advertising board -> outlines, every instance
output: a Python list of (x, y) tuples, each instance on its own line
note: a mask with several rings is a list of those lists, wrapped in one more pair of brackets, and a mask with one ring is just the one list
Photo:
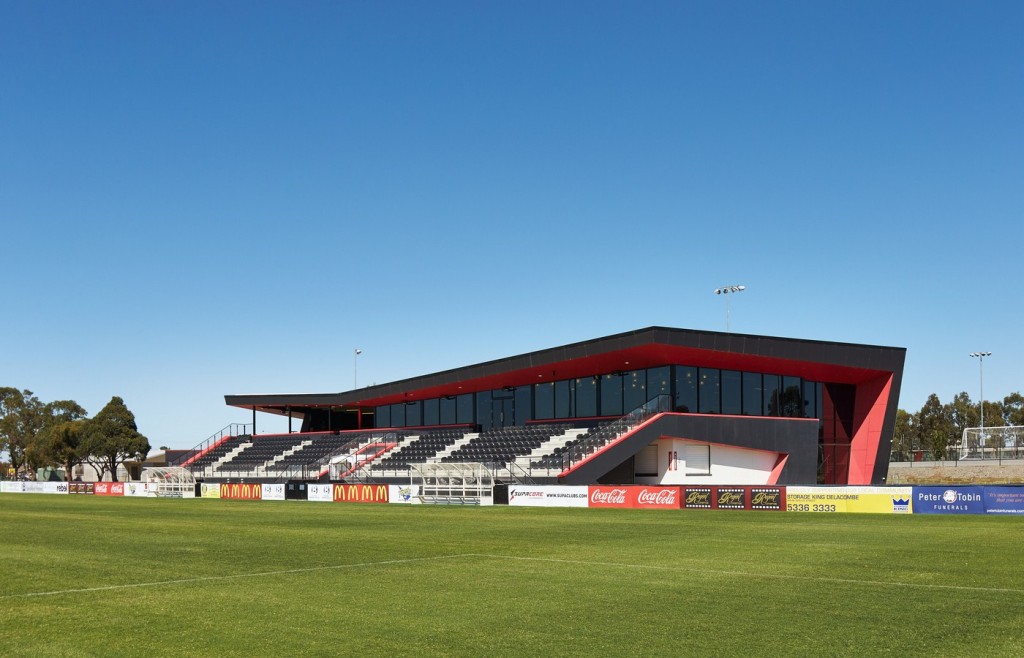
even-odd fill
[(1013, 514), (1017, 515), (1024, 514), (1024, 487), (986, 486), (984, 490), (984, 498), (985, 512), (989, 514)]
[(262, 500), (262, 485), (257, 483), (222, 483), (220, 486), (220, 498), (224, 499), (243, 500)]
[(157, 483), (129, 482), (124, 484), (123, 496), (132, 497), (157, 497)]
[(54, 494), (68, 494), (70, 487), (68, 482), (45, 482), (23, 481), (0, 482), (0, 490), (4, 493), (31, 493)]
[(307, 500), (318, 502), (333, 502), (333, 484), (309, 484), (307, 488)]
[(913, 494), (912, 487), (873, 487), (867, 486), (817, 487), (788, 486), (786, 490), (786, 511), (833, 513), (838, 512), (908, 514), (913, 510)]
[(985, 506), (983, 488), (979, 486), (913, 486), (913, 513), (918, 514), (985, 514)]
[(623, 485), (619, 486), (588, 486), (588, 507), (600, 508), (663, 509), (679, 509), (681, 505), (681, 487), (675, 486), (649, 485)]
[(93, 493), (98, 496), (125, 496), (125, 483), (121, 482), (98, 482), (94, 484)]
[(206, 482), (200, 484), (200, 498), (220, 498), (220, 485), (215, 483), (204, 483)]
[(419, 497), (420, 485), (413, 485), (389, 485), (388, 502), (395, 504), (421, 504)]
[(514, 506), (545, 507), (588, 507), (588, 486), (561, 486), (509, 485), (509, 505)]
[(385, 484), (335, 484), (333, 491), (333, 501), (338, 502), (381, 503), (388, 503), (389, 499), (389, 487)]
[(282, 483), (267, 483), (262, 484), (261, 499), (264, 500), (285, 500), (285, 485)]

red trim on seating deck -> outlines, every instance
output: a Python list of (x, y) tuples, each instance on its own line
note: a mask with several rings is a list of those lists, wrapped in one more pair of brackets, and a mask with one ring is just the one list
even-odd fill
[(587, 463), (608, 449), (620, 443), (642, 428), (665, 415), (665, 413), (659, 413), (649, 418), (615, 440), (606, 444), (589, 456), (581, 461), (575, 463), (568, 469), (556, 476), (560, 478), (567, 475), (581, 466)]
[[(670, 412), (662, 412), (653, 416), (612, 442), (607, 444), (585, 459), (576, 463), (568, 469), (560, 473), (557, 477), (561, 478), (567, 475), (592, 459), (596, 457), (612, 446), (616, 445), (646, 425), (664, 416), (705, 416), (709, 414), (701, 414)], [(738, 418), (751, 419), (756, 418), (777, 421), (791, 421), (820, 422), (815, 418), (800, 418), (765, 416), (742, 416), (726, 414), (712, 414), (716, 418)], [(776, 451), (738, 446), (731, 444), (684, 437), (677, 437), (663, 436), (658, 439), (670, 438), (706, 444), (720, 445), (743, 450), (757, 451), (775, 453)], [(782, 472), (777, 463), (775, 468)], [(778, 477), (773, 469), (773, 476)], [(770, 484), (776, 481), (772, 480)]]
[(222, 438), (198, 453), (181, 464), (182, 469), (183, 468), (191, 464), (223, 443), (235, 437), (229, 435)]

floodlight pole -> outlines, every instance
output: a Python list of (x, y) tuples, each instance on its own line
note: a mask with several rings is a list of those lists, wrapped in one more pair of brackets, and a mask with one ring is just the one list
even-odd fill
[(724, 286), (720, 288), (716, 288), (713, 292), (717, 295), (725, 295), (727, 307), (727, 332), (730, 332), (730, 303), (729, 294), (742, 292), (746, 289), (744, 285), (733, 285), (731, 286)]
[(353, 379), (353, 390), (357, 389), (357, 361), (358, 357), (363, 351), (357, 347), (354, 351), (354, 356)]
[(979, 375), (980, 401), (979, 405), (980, 409), (979, 451), (984, 459), (984, 451), (982, 443), (984, 440), (984, 405), (983, 382), (983, 361), (984, 357), (993, 355), (991, 352), (973, 352), (969, 356), (979, 358)]

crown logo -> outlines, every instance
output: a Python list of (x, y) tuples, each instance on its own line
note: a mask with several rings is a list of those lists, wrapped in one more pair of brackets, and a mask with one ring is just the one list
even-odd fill
[(893, 497), (893, 508), (894, 512), (909, 512), (910, 506), (910, 499), (897, 498)]

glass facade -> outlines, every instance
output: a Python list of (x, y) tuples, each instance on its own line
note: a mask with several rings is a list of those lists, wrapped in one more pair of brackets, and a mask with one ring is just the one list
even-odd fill
[(848, 442), (847, 433), (836, 419), (850, 416), (837, 406), (848, 405), (846, 389), (792, 376), (681, 365), (666, 365), (652, 368), (526, 385), (375, 407), (373, 416), (376, 427), (407, 427), (464, 424), (488, 429), (537, 421), (578, 419), (624, 415), (662, 394), (670, 396), (676, 412), (822, 419), (822, 435), (834, 443)]

